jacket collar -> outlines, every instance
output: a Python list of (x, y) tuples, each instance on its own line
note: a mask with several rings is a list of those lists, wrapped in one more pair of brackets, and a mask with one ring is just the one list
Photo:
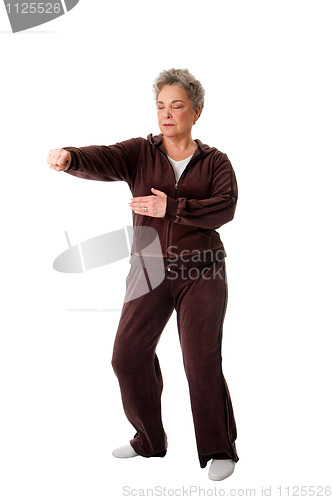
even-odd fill
[[(201, 156), (203, 156), (216, 150), (213, 148), (203, 143), (198, 139), (193, 140), (196, 142), (198, 146), (194, 153), (191, 159)], [(153, 136), (153, 134), (149, 134), (147, 137), (148, 142), (154, 147), (158, 149), (166, 155), (167, 155), (165, 148), (162, 141), (162, 134), (157, 135)]]

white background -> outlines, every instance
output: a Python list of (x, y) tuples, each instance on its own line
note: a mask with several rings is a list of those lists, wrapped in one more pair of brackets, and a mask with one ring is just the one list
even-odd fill
[[(83, 0), (65, 16), (26, 32), (11, 34), (4, 6), (0, 4), (1, 97), (1, 284), (0, 417), (1, 497), (5, 499), (108, 499), (123, 496), (123, 487), (140, 488), (195, 486), (205, 488), (256, 488), (256, 496), (261, 496), (261, 487), (276, 487), (329, 485), (332, 478), (331, 334), (332, 122), (332, 3), (328, 1), (178, 1), (159, 2), (137, 1)], [(170, 319), (157, 349), (164, 378), (163, 419), (169, 442), (166, 458), (120, 460), (111, 456), (112, 449), (127, 442), (135, 433), (123, 413), (118, 384), (110, 363), (128, 267), (127, 260), (80, 275), (58, 273), (52, 269), (53, 259), (67, 247), (64, 231), (68, 231), (72, 244), (132, 223), (127, 184), (81, 180), (49, 169), (45, 159), (50, 148), (112, 143), (132, 137), (159, 133), (151, 85), (160, 70), (185, 66), (202, 82), (206, 90), (205, 108), (192, 136), (227, 153), (235, 170), (239, 189), (239, 202), (234, 220), (219, 230), (227, 252), (229, 298), (223, 336), (223, 370), (230, 389), (238, 431), (237, 450), (240, 458), (233, 475), (223, 482), (211, 482), (198, 462), (187, 384), (181, 358), (175, 315)], [(115, 309), (103, 312), (71, 311), (79, 308)]]

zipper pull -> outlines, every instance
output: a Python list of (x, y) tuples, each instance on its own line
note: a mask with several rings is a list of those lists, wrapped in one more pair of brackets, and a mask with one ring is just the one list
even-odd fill
[(175, 189), (177, 190), (178, 186), (178, 181), (175, 185)]

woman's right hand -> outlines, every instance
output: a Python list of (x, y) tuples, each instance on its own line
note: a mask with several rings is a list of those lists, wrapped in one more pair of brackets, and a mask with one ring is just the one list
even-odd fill
[(50, 164), (50, 168), (51, 168), (57, 171), (64, 171), (68, 169), (72, 160), (71, 155), (69, 152), (63, 149), (53, 149), (49, 151), (47, 158), (47, 163)]

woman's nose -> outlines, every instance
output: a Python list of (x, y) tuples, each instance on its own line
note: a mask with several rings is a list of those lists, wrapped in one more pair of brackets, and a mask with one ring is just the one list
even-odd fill
[(171, 114), (170, 110), (166, 108), (164, 111), (164, 117), (167, 118), (171, 118)]

